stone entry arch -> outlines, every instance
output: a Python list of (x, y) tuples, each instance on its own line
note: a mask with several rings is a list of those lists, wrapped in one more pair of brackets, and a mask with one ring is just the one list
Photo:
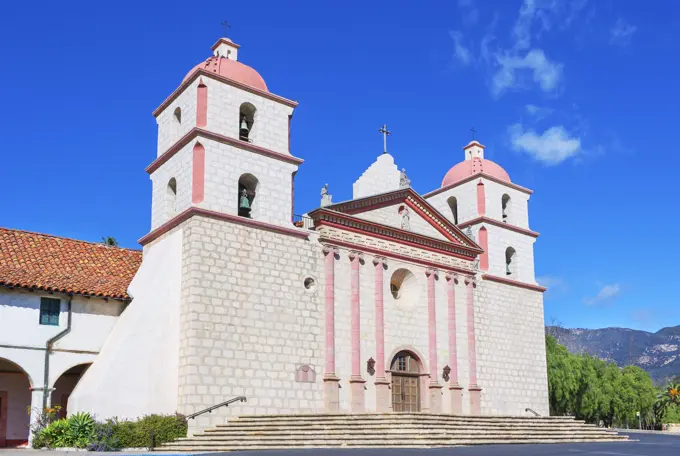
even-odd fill
[(420, 389), (420, 378), (423, 373), (422, 364), (417, 356), (409, 350), (402, 350), (394, 356), (390, 365), (391, 381), (392, 394), (391, 395), (393, 412), (420, 412), (422, 396)]

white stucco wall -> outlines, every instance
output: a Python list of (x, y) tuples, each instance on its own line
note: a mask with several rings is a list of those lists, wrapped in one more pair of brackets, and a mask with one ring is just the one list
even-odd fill
[(400, 172), (393, 158), (390, 154), (381, 154), (353, 184), (353, 198), (356, 199), (399, 189), (400, 177)]
[(179, 351), (179, 324), (180, 290), (182, 279), (182, 233), (180, 229), (170, 234), (147, 249), (141, 266), (130, 285), (129, 291), (133, 298), (104, 344), (98, 357), (79, 382), (69, 400), (69, 414), (81, 411), (89, 412), (101, 418), (115, 417), (134, 418), (151, 413), (171, 414), (177, 411), (177, 379)]
[(454, 196), (457, 200), (458, 222), (459, 224), (478, 217), (476, 189), (479, 179), (474, 179), (432, 196), (425, 198), (429, 203), (452, 222), (454, 221), (453, 216), (447, 200)]

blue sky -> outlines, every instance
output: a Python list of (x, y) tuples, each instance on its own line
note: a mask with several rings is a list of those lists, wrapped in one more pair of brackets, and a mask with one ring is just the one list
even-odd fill
[(302, 213), (318, 205), (320, 187), (327, 182), (336, 202), (351, 197), (351, 184), (383, 149), (378, 127), (386, 122), (392, 132), (389, 147), (399, 166), (406, 168), (415, 189), (422, 193), (437, 188), (448, 169), (463, 158), (461, 147), (469, 141), (473, 125), (488, 157), (505, 167), (514, 182), (535, 190), (530, 201), (530, 227), (542, 234), (534, 247), (538, 280), (551, 287), (545, 298), (546, 319), (571, 327), (623, 326), (649, 330), (680, 324), (676, 269), (680, 256), (678, 236), (680, 222), (679, 135), (680, 4), (673, 2), (519, 0), (509, 1), (456, 0), (445, 2), (273, 2), (204, 1), (198, 2), (144, 1), (8, 2), (0, 16), (0, 120), (3, 200), (0, 225), (96, 241), (103, 236), (115, 236), (123, 246), (137, 248), (136, 240), (149, 231), (151, 185), (144, 169), (155, 157), (157, 127), (151, 114), (194, 65), (210, 55), (210, 47), (222, 33), (221, 20), (233, 24), (229, 36), (242, 46), (238, 59), (260, 71), (272, 92), (301, 102), (293, 118), (293, 154), (306, 160), (296, 178), (296, 212)]

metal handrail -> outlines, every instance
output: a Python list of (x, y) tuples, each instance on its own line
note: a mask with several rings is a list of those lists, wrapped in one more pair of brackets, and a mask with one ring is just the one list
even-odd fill
[(541, 415), (532, 409), (531, 408), (527, 408), (526, 407), (525, 412), (530, 412), (534, 414), (534, 416), (541, 416)]
[(238, 401), (242, 402), (246, 402), (247, 398), (244, 396), (240, 396), (233, 398), (224, 402), (215, 405), (190, 415), (185, 416), (185, 420), (193, 419), (198, 416), (207, 413), (211, 413), (212, 411), (221, 407), (227, 407), (231, 404)]

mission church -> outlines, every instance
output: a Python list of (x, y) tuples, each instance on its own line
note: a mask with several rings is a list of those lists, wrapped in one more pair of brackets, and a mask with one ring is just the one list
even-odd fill
[[(84, 411), (100, 417), (134, 418), (154, 412), (190, 414), (241, 395), (248, 401), (204, 415), (189, 423), (194, 431), (224, 422), (229, 415), (328, 412), (419, 412), (484, 415), (526, 415), (527, 408), (548, 416), (548, 395), (544, 335), (543, 291), (535, 281), (533, 246), (539, 234), (529, 228), (528, 203), (532, 191), (512, 182), (505, 169), (485, 157), (485, 147), (475, 139), (461, 149), (460, 161), (443, 174), (441, 187), (420, 195), (385, 149), (354, 183), (352, 200), (334, 203), (327, 187), (322, 188), (320, 206), (302, 217), (294, 214), (294, 183), (303, 162), (290, 148), (291, 120), (298, 103), (270, 92), (259, 72), (239, 61), (240, 46), (223, 37), (212, 46), (213, 55), (190, 70), (173, 93), (154, 111), (158, 126), (158, 155), (146, 169), (152, 182), (151, 230), (139, 240), (144, 253), (69, 240), (96, 255), (97, 271), (85, 271), (77, 257), (67, 256), (60, 267), (73, 269), (60, 285), (49, 285), (53, 277), (16, 279), (17, 258), (28, 257), (19, 238), (47, 236), (6, 229), (0, 239), (0, 369), (0, 396), (5, 372), (24, 373), (33, 391), (24, 398), (31, 405), (60, 401), (69, 413)], [(3, 328), (46, 323), (56, 326), (51, 333), (34, 331), (35, 340), (16, 343)], [(80, 365), (74, 384), (55, 396), (59, 374)], [(46, 348), (40, 355), (60, 368), (49, 373), (29, 346)], [(86, 273), (93, 283), (76, 287), (68, 282)], [(72, 321), (73, 305), (88, 298)], [(114, 276), (115, 290), (100, 290)], [(22, 259), (23, 270), (41, 267)], [(30, 310), (36, 319), (24, 318)]]

